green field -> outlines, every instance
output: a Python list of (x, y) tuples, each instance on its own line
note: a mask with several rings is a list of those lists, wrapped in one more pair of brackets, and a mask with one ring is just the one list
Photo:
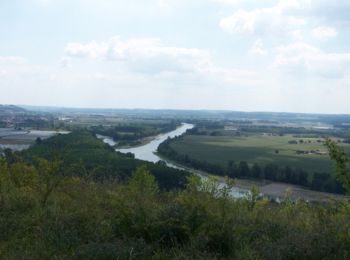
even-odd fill
[[(237, 162), (246, 160), (249, 164), (258, 163), (262, 165), (269, 163), (273, 163), (282, 166), (289, 166), (293, 168), (301, 168), (310, 172), (333, 172), (334, 167), (327, 154), (323, 155), (309, 154), (297, 154), (297, 150), (307, 151), (318, 150), (322, 152), (326, 152), (326, 147), (315, 138), (296, 138), (292, 135), (276, 136), (272, 136), (258, 134), (247, 136), (215, 136), (187, 135), (171, 143), (171, 147), (181, 154), (185, 154), (194, 159), (204, 161), (226, 167), (229, 160), (233, 160)], [(350, 154), (350, 145), (342, 145), (346, 150)], [(289, 144), (293, 140), (297, 141), (299, 144)], [(303, 143), (299, 142), (303, 139)]]

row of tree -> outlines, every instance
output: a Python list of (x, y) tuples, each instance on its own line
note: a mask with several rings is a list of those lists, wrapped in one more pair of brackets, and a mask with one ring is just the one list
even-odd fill
[(232, 160), (228, 162), (226, 167), (192, 158), (188, 155), (179, 153), (169, 145), (173, 141), (169, 139), (161, 144), (158, 149), (159, 153), (177, 162), (192, 168), (200, 170), (213, 174), (223, 176), (228, 176), (232, 178), (248, 178), (288, 183), (302, 186), (316, 190), (343, 194), (345, 191), (340, 183), (331, 175), (327, 173), (318, 173), (320, 172), (310, 173), (300, 168), (298, 169), (292, 168), (288, 166), (282, 167), (272, 163), (261, 165), (255, 163), (251, 165), (244, 161), (236, 162)]

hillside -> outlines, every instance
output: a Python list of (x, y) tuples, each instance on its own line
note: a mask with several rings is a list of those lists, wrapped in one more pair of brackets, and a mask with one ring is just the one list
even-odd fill
[(162, 189), (168, 189), (184, 187), (187, 177), (190, 173), (167, 167), (160, 163), (155, 164), (134, 159), (133, 156), (117, 153), (110, 147), (95, 137), (92, 133), (83, 130), (81, 131), (75, 131), (66, 135), (59, 135), (43, 141), (18, 154), (19, 158), (31, 164), (36, 164), (39, 159), (62, 161), (61, 168), (62, 175), (71, 176), (87, 177), (100, 181), (124, 181), (128, 179), (136, 168), (143, 165), (147, 167), (155, 177)]
[(10, 114), (25, 113), (27, 110), (23, 108), (17, 106), (11, 105), (1, 105), (0, 103), (0, 115), (3, 114)]
[(257, 191), (253, 191), (251, 196), (240, 200), (234, 200), (229, 197), (227, 189), (218, 187), (217, 183), (213, 180), (204, 181), (194, 177), (190, 178), (186, 189), (168, 192), (160, 191), (154, 177), (143, 167), (138, 168), (128, 182), (98, 181), (82, 176), (66, 176), (57, 162), (40, 161), (37, 166), (13, 161), (0, 159), (0, 259), (7, 259), (347, 259), (350, 253), (349, 235), (350, 229), (350, 214), (348, 202), (335, 203), (331, 205), (317, 205), (300, 201), (294, 205), (288, 198), (280, 205), (259, 198)]

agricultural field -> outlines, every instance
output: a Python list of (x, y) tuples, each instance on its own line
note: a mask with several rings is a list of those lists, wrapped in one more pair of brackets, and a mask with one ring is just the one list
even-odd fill
[(8, 148), (14, 150), (21, 150), (26, 149), (31, 145), (39, 138), (43, 140), (58, 134), (66, 134), (70, 132), (66, 131), (52, 131), (30, 130), (18, 130), (11, 128), (0, 128), (0, 149), (2, 150)]
[[(302, 138), (291, 135), (282, 135), (284, 136), (263, 134), (258, 133), (252, 135), (242, 136), (220, 136), (198, 135), (187, 135), (171, 143), (170, 146), (180, 154), (185, 154), (194, 159), (207, 162), (225, 167), (228, 165), (228, 161), (233, 160), (237, 162), (242, 161), (246, 161), (251, 165), (256, 162), (261, 165), (265, 165), (269, 163), (273, 163), (281, 167), (289, 166), (293, 168), (301, 168), (309, 172), (325, 172), (329, 173), (333, 172), (334, 167), (328, 156), (326, 147), (323, 144), (323, 140), (319, 138)], [(350, 155), (350, 144), (340, 144)]]

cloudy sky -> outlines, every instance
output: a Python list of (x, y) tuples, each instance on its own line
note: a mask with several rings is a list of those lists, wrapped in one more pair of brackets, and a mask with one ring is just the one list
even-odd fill
[(263, 0), (46, 0), (0, 0), (0, 103), (78, 107), (206, 109), (217, 109), (251, 111), (277, 111), (331, 113), (350, 113), (350, 0), (285, 0), (277, 1)]

